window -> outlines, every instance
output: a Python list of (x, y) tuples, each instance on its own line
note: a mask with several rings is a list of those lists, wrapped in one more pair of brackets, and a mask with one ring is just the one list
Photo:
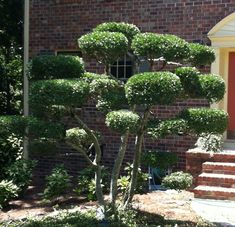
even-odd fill
[(111, 66), (111, 74), (121, 80), (125, 81), (130, 77), (133, 75), (133, 62), (129, 57), (125, 55), (124, 58), (117, 61), (112, 65)]

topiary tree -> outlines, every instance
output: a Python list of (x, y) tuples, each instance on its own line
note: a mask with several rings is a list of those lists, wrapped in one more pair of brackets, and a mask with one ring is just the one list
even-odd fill
[[(118, 179), (129, 140), (131, 134), (135, 136), (135, 148), (130, 181), (122, 200), (122, 206), (127, 207), (131, 202), (135, 191), (144, 137), (146, 133), (156, 139), (173, 134), (186, 133), (196, 135), (203, 133), (223, 133), (227, 125), (227, 115), (224, 111), (205, 108), (197, 108), (185, 109), (174, 118), (162, 120), (150, 111), (157, 105), (170, 105), (179, 100), (185, 100), (189, 98), (205, 98), (211, 103), (222, 99), (225, 91), (224, 81), (219, 76), (210, 74), (203, 74), (194, 68), (187, 65), (200, 66), (204, 64), (210, 64), (214, 59), (214, 52), (207, 46), (189, 44), (184, 40), (173, 35), (166, 35), (150, 33), (141, 33), (136, 26), (128, 24), (111, 22), (100, 25), (92, 32), (79, 38), (78, 43), (83, 55), (95, 59), (105, 66), (105, 74), (100, 75), (92, 73), (84, 72), (83, 64), (79, 58), (60, 56), (50, 56), (32, 59), (29, 76), (31, 79), (30, 100), (31, 114), (41, 121), (46, 121), (58, 127), (58, 132), (65, 132), (59, 130), (61, 125), (56, 123), (65, 112), (76, 120), (78, 127), (67, 129), (65, 133), (54, 133), (40, 126), (41, 131), (45, 133), (43, 139), (47, 138), (51, 132), (53, 137), (48, 139), (58, 140), (63, 137), (68, 144), (83, 155), (89, 165), (93, 167), (95, 174), (96, 195), (99, 204), (105, 214), (107, 203), (104, 199), (101, 182), (101, 151), (100, 146), (102, 139), (102, 132), (97, 132), (90, 128), (81, 118), (78, 113), (77, 108), (81, 108), (90, 100), (96, 103), (97, 109), (106, 115), (105, 124), (120, 135), (120, 145), (112, 170), (110, 186), (110, 200), (113, 208), (115, 208), (118, 193), (117, 186)], [(109, 69), (110, 64), (128, 53), (132, 54), (138, 63), (142, 59), (146, 59), (150, 64), (148, 72), (134, 74), (125, 84), (112, 76)], [(172, 72), (166, 71), (166, 66), (174, 62), (177, 69)], [(156, 60), (162, 62), (162, 66), (154, 72)], [(89, 157), (88, 152), (94, 146), (95, 153), (94, 157)], [(30, 128), (33, 121), (28, 124)], [(42, 139), (39, 133), (38, 138)]]

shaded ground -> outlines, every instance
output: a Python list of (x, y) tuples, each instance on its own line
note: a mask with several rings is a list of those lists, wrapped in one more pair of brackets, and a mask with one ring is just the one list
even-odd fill
[[(193, 197), (193, 194), (189, 192), (184, 192), (178, 193), (174, 191), (157, 191), (141, 195), (136, 195), (134, 199), (134, 208), (139, 211), (139, 215), (144, 216), (148, 219), (151, 219), (152, 224), (159, 226), (209, 226), (211, 225), (203, 223), (201, 219), (191, 208), (191, 201)], [(67, 195), (67, 196), (58, 198), (46, 204), (41, 202), (40, 196), (38, 194), (39, 190), (34, 188), (30, 188), (24, 198), (11, 202), (9, 208), (0, 212), (0, 221), (7, 221), (45, 215), (53, 212), (57, 209), (70, 209), (82, 211), (88, 210), (96, 208), (96, 203), (86, 201), (84, 197), (77, 198), (73, 195)]]

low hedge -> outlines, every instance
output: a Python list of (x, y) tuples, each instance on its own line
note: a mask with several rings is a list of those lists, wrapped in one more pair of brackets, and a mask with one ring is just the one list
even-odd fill
[(46, 106), (60, 105), (68, 107), (73, 106), (77, 107), (81, 107), (85, 103), (86, 103), (89, 97), (89, 84), (83, 81), (76, 79), (55, 79), (57, 80), (52, 80), (36, 81), (31, 84), (30, 89), (30, 93), (29, 98), (30, 108), (36, 108), (41, 105)]
[(32, 80), (40, 80), (57, 79), (76, 78), (80, 78), (84, 72), (84, 64), (82, 60), (78, 57), (76, 56), (71, 56), (59, 55), (57, 56), (49, 55), (47, 56), (40, 56), (33, 58), (30, 64), (29, 73), (29, 79)]
[(181, 117), (186, 121), (188, 125), (190, 130), (198, 135), (202, 133), (214, 133), (221, 134), (226, 130), (228, 123), (228, 115), (225, 111), (216, 109), (202, 108), (190, 108), (181, 112), (180, 117)]
[[(77, 127), (78, 128), (72, 128), (66, 131), (66, 140), (67, 142), (72, 144), (76, 146), (82, 147), (86, 147), (90, 146), (93, 142), (89, 135), (87, 134), (85, 130)], [(97, 137), (100, 142), (101, 140), (101, 136), (98, 132), (94, 132)]]
[(84, 55), (91, 58), (95, 58), (97, 61), (102, 63), (106, 65), (109, 64), (113, 64), (119, 57), (123, 57), (126, 53), (128, 48), (128, 41), (126, 37), (122, 33), (114, 32), (94, 32), (82, 36), (82, 37), (78, 39), (78, 44), (83, 54)]
[(225, 93), (225, 83), (223, 79), (218, 75), (212, 74), (200, 74), (198, 70), (196, 68), (188, 67), (181, 67), (176, 69), (175, 73), (179, 76), (182, 84), (184, 88), (184, 92), (191, 98), (205, 98), (211, 103), (219, 101), (222, 99)]
[(123, 34), (124, 35), (125, 35), (129, 42), (130, 45), (131, 43), (131, 42), (135, 35), (139, 34), (140, 32), (139, 28), (135, 25), (134, 24), (130, 24), (122, 22), (108, 22), (98, 25), (94, 30), (94, 31), (105, 32), (118, 32)]
[(172, 119), (168, 120), (164, 120), (160, 121), (161, 120), (155, 121), (151, 121), (148, 123), (147, 134), (156, 139), (160, 139), (165, 137), (169, 135), (181, 135), (187, 132), (188, 131), (188, 127), (187, 122), (183, 119)]
[(105, 124), (113, 130), (122, 134), (123, 134), (127, 131), (129, 131), (133, 133), (136, 133), (138, 128), (138, 124), (140, 119), (139, 115), (128, 110), (121, 110), (117, 111), (114, 111), (110, 112), (107, 114)]
[(180, 95), (182, 91), (182, 88), (179, 77), (174, 74), (170, 72), (147, 72), (132, 76), (127, 82), (125, 86), (126, 96), (130, 104), (149, 105), (167, 105), (173, 103)]
[(208, 46), (203, 45), (195, 43), (190, 43), (192, 44), (189, 44), (190, 51), (190, 55), (189, 60), (190, 61), (192, 65), (197, 66), (210, 65), (213, 61), (214, 63), (215, 58), (215, 54), (212, 48)]
[(184, 59), (188, 58), (189, 52), (189, 50), (188, 43), (184, 40), (174, 35), (150, 33), (143, 33), (135, 36), (132, 43), (132, 48), (137, 56), (144, 57), (148, 59), (154, 59), (162, 57), (167, 61), (180, 61)]

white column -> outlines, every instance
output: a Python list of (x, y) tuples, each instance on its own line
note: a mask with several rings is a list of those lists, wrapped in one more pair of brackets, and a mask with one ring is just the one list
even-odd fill
[[(29, 0), (25, 0), (24, 3), (24, 69), (23, 88), (23, 98), (24, 106), (23, 104), (24, 110), (24, 116), (28, 116), (29, 114), (28, 96), (29, 90), (29, 84), (27, 74), (27, 67), (29, 60)], [(23, 154), (23, 158), (28, 159), (28, 141), (26, 137), (25, 136), (23, 145), (24, 147)]]

